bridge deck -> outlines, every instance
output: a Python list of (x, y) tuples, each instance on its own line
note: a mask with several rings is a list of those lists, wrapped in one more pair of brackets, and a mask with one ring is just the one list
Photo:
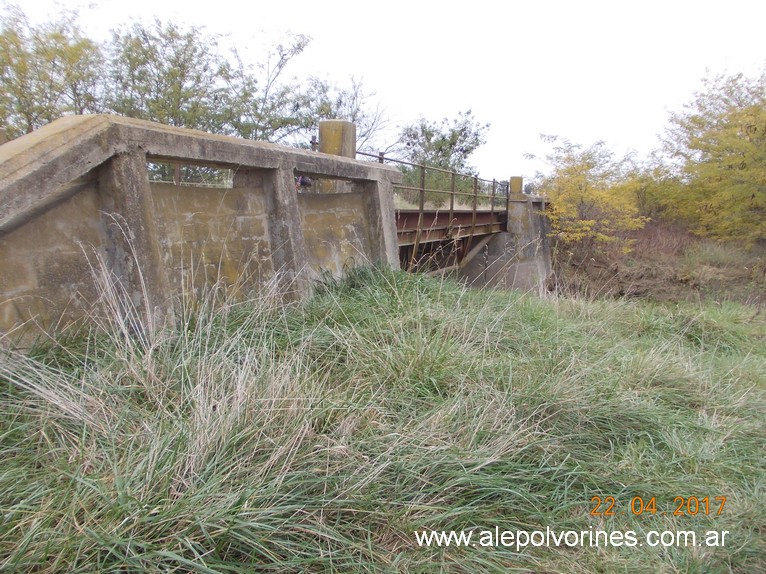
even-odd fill
[(424, 210), (420, 219), (421, 212), (416, 209), (398, 209), (396, 213), (397, 236), (399, 246), (402, 246), (459, 239), (501, 232), (507, 230), (507, 212), (496, 210), (440, 210)]

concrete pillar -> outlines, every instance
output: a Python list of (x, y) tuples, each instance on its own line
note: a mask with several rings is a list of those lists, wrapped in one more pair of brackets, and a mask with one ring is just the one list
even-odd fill
[(268, 207), (268, 233), (272, 264), (279, 286), (279, 291), (286, 300), (294, 300), (302, 298), (310, 294), (310, 283), (308, 277), (308, 264), (296, 189), (292, 169), (260, 170), (239, 168), (235, 174), (233, 184), (234, 188), (258, 188), (262, 179)]
[(172, 292), (160, 249), (158, 234), (153, 216), (151, 192), (145, 154), (138, 149), (126, 153), (115, 155), (101, 167), (99, 178), (99, 189), (108, 241), (108, 261), (112, 271), (122, 282), (135, 308), (144, 313), (142, 320), (147, 324), (140, 326), (153, 332), (163, 327), (165, 321), (172, 318)]
[(351, 158), (356, 158), (356, 127), (354, 123), (343, 120), (325, 120), (319, 122), (319, 152)]
[(546, 279), (550, 272), (550, 254), (545, 239), (541, 216), (529, 196), (523, 194), (523, 180), (520, 176), (510, 177), (509, 194), (507, 199), (508, 219), (507, 232), (492, 235), (486, 246), (486, 257), (473, 259), (461, 272), (461, 276), (468, 280), (470, 285), (520, 289), (543, 292)]
[(366, 184), (364, 189), (367, 199), (367, 210), (369, 222), (369, 230), (370, 244), (375, 251), (372, 255), (375, 260), (396, 269), (400, 268), (399, 260), (393, 187), (393, 183), (385, 177), (379, 177), (377, 181), (373, 181)]
[[(399, 265), (398, 245), (396, 229), (393, 184), (386, 175), (382, 174), (376, 180), (365, 183), (362, 188), (366, 196), (367, 211), (370, 245), (374, 251), (371, 255), (374, 260), (398, 269)], [(356, 126), (351, 122), (340, 120), (326, 120), (319, 123), (319, 152), (356, 159)], [(322, 181), (321, 190), (326, 193), (340, 193), (353, 191), (352, 183), (343, 182)]]
[[(324, 120), (319, 122), (319, 152), (355, 159), (356, 155), (356, 125), (344, 120)], [(318, 190), (324, 193), (344, 193), (351, 190), (349, 185), (344, 182), (321, 180)]]
[(510, 193), (516, 195), (523, 193), (523, 178), (519, 176), (512, 176), (510, 179)]

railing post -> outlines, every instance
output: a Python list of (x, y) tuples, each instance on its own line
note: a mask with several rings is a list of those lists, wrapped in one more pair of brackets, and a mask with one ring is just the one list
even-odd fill
[(448, 236), (451, 237), (452, 233), (454, 214), (454, 202), (456, 187), (456, 173), (451, 171), (450, 197), (449, 217), (448, 232)]
[(477, 214), (478, 196), (478, 176), (473, 176), (473, 198), (472, 215), (472, 219), (471, 238), (473, 238), (475, 231)]
[(417, 251), (419, 246), (423, 221), (423, 215), (425, 200), (425, 181), (426, 169), (424, 165), (420, 165), (420, 180), (419, 201), (418, 220), (414, 245), (413, 246), (413, 250), (408, 268), (409, 271), (413, 270), (417, 256)]
[(490, 217), (491, 217), (490, 221), (494, 221), (494, 204), (496, 195), (497, 181), (493, 178), (492, 185), (492, 189), (490, 207)]

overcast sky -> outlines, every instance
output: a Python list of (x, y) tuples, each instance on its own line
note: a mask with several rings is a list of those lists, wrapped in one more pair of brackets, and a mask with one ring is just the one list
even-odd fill
[(142, 0), (27, 0), (22, 7), (35, 23), (54, 17), (61, 6), (79, 10), (81, 27), (94, 39), (106, 39), (109, 30), (133, 19), (150, 22), (153, 17), (188, 25), (204, 26), (208, 32), (226, 34), (240, 46), (259, 48), (286, 31), (312, 36), (312, 43), (288, 70), (290, 75), (315, 75), (340, 82), (354, 75), (385, 109), (393, 127), (408, 124), (423, 116), (430, 120), (456, 117), (458, 112), (470, 108), (479, 121), (491, 124), (487, 144), (476, 153), (472, 162), (486, 178), (506, 179), (512, 175), (532, 176), (539, 165), (524, 158), (525, 153), (546, 154), (539, 134), (557, 135), (587, 145), (604, 139), (620, 156), (634, 149), (641, 157), (658, 145), (657, 138), (667, 124), (668, 113), (688, 102), (704, 76), (723, 72), (756, 75), (766, 66), (766, 3), (761, 0), (729, 0), (725, 2), (675, 0), (631, 2), (584, 0), (553, 0), (442, 2), (388, 0), (373, 2), (334, 0), (252, 0), (248, 1)]

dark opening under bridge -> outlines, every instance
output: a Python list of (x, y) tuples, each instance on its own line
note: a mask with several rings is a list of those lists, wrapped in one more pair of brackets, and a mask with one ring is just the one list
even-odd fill
[[(281, 298), (296, 299), (311, 293), (313, 282), (329, 274), (339, 277), (350, 265), (379, 264), (425, 272), (452, 270), (471, 284), (539, 289), (550, 268), (541, 199), (522, 195), (520, 178), (503, 183), (409, 165), (396, 167), (375, 161), (356, 160), (353, 123), (328, 121), (321, 126), (318, 152), (206, 133), (115, 116), (95, 115), (64, 117), (32, 133), (0, 145), (0, 344), (33, 331), (56, 329), (91, 316), (109, 293), (116, 293), (140, 313), (147, 328), (159, 327), (174, 314), (179, 297), (215, 288), (238, 300), (266, 291)], [(295, 185), (296, 177), (305, 175), (318, 183), (307, 191)], [(163, 171), (174, 175), (168, 180), (154, 177)], [(192, 180), (182, 181), (181, 172), (196, 174)]]

